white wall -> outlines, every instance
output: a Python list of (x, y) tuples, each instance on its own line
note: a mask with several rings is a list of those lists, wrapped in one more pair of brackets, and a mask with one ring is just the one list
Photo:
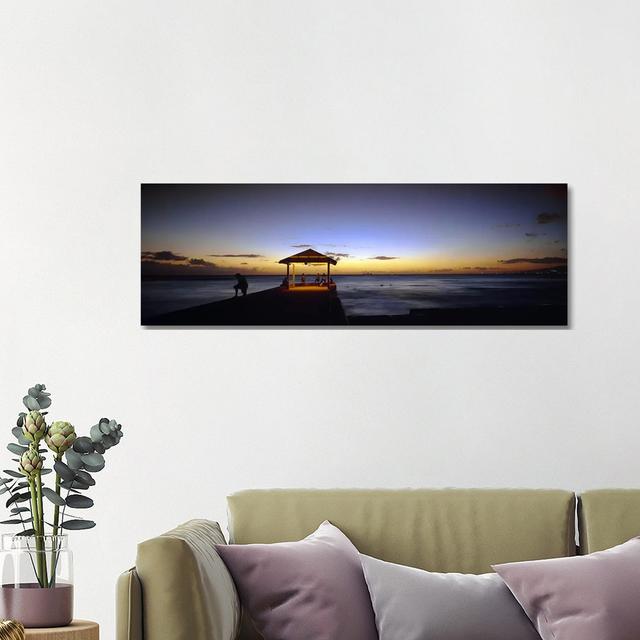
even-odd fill
[[(132, 564), (136, 542), (190, 517), (225, 518), (225, 494), (241, 488), (284, 486), (519, 486), (580, 488), (638, 485), (640, 395), (638, 389), (640, 297), (637, 272), (640, 130), (638, 3), (630, 1), (324, 1), (109, 1), (46, 0), (0, 4), (0, 415), (8, 434), (26, 387), (44, 381), (53, 393), (52, 417), (67, 418), (84, 430), (103, 414), (119, 418), (127, 432), (95, 487), (97, 529), (72, 535), (77, 567), (77, 614), (101, 621), (106, 639), (113, 636), (113, 589), (117, 573)], [(139, 326), (139, 184), (143, 182), (298, 181), (568, 181), (571, 186), (571, 330), (145, 330)], [(327, 399), (311, 396), (323, 384)]]

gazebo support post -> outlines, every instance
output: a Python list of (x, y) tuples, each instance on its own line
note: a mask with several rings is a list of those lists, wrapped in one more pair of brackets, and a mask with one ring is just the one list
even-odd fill
[(331, 266), (330, 262), (327, 262), (327, 288), (329, 288), (330, 278), (330, 266)]

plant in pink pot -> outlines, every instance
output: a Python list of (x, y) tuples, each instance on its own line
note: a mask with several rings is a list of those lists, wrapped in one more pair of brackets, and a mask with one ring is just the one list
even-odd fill
[[(6, 506), (10, 511), (10, 518), (0, 524), (21, 527), (17, 533), (2, 536), (0, 551), (1, 586), (0, 591), (0, 619), (15, 619), (27, 627), (51, 627), (68, 625), (73, 617), (73, 561), (65, 532), (93, 528), (96, 522), (79, 516), (76, 512), (92, 508), (95, 502), (85, 494), (96, 484), (93, 475), (105, 468), (105, 451), (117, 445), (122, 437), (122, 427), (114, 420), (102, 418), (91, 428), (88, 436), (78, 437), (72, 423), (63, 420), (47, 423), (47, 409), (52, 402), (44, 384), (36, 384), (22, 400), (27, 412), (21, 412), (12, 431), (17, 441), (9, 444), (8, 448), (15, 456), (16, 469), (5, 469), (0, 479), (0, 494), (7, 494)], [(46, 478), (52, 474), (53, 485), (47, 487)], [(52, 469), (48, 465), (48, 455), (53, 459)]]

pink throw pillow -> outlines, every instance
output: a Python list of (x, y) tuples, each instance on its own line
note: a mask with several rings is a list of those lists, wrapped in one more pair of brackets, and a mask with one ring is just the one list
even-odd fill
[(492, 567), (504, 581), (534, 624), (543, 640), (639, 640), (640, 630), (640, 538), (634, 538), (625, 543), (607, 550), (583, 556), (503, 564)]
[(216, 545), (217, 550), (232, 576), (243, 604), (265, 640), (378, 640), (375, 619), (358, 551), (339, 529), (325, 520), (314, 533), (301, 541), (270, 544)]

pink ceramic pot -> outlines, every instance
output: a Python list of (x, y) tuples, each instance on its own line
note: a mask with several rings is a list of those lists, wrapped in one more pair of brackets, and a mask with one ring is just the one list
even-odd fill
[(62, 584), (49, 588), (41, 588), (38, 583), (23, 583), (18, 585), (3, 585), (0, 591), (0, 618), (19, 621), (27, 628), (50, 627), (66, 626), (73, 620), (73, 585)]

